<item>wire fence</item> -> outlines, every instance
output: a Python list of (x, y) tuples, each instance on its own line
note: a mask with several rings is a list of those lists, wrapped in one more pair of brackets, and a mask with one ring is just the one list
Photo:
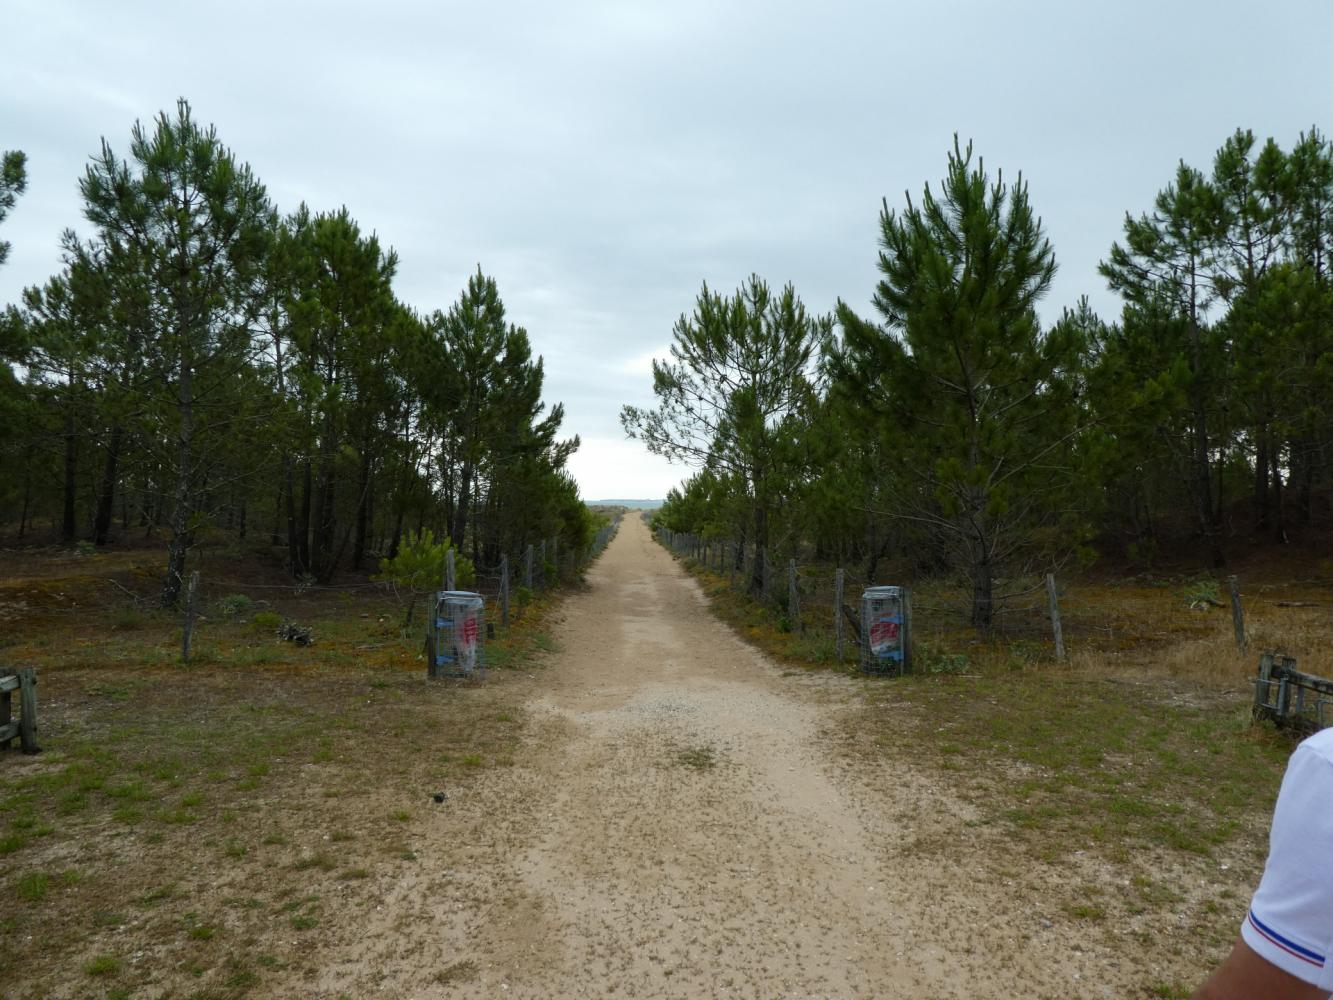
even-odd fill
[(804, 654), (817, 661), (866, 662), (866, 636), (861, 619), (861, 601), (866, 589), (882, 583), (911, 584), (907, 624), (924, 670), (949, 669), (951, 651), (986, 639), (999, 640), (1022, 657), (1063, 659), (1078, 651), (1114, 651), (1189, 638), (1227, 638), (1242, 650), (1250, 643), (1237, 577), (1219, 581), (1200, 580), (1174, 586), (1170, 601), (1163, 601), (1163, 585), (1095, 584), (1046, 576), (995, 580), (989, 622), (981, 629), (974, 623), (975, 603), (970, 585), (946, 580), (866, 580), (863, 571), (798, 556), (795, 552), (757, 554), (753, 545), (658, 528), (656, 540), (689, 566), (707, 575), (712, 586), (740, 595), (774, 617), (778, 630), (799, 636)]
[[(599, 530), (588, 545), (578, 549), (561, 544), (558, 536), (537, 540), (502, 556), (496, 563), (474, 565), (474, 581), (468, 586), (485, 599), (485, 622), (494, 627), (504, 628), (521, 619), (536, 596), (577, 581), (615, 536), (621, 520), (618, 516)], [(158, 588), (138, 594), (116, 579), (84, 573), (79, 587), (54, 589), (31, 586), (0, 597), (0, 626), (8, 626), (31, 617), (82, 617), (104, 602), (91, 600), (89, 586), (104, 588), (112, 603), (126, 601), (140, 609), (157, 608)], [(266, 583), (213, 575), (204, 570), (200, 575), (198, 609), (207, 614), (237, 597), (253, 598), (259, 609), (281, 603), (283, 597), (298, 600), (317, 595), (379, 592), (387, 598), (396, 597), (403, 605), (414, 603), (412, 593), (386, 581), (318, 583), (308, 578), (282, 583)], [(455, 589), (456, 584), (445, 572), (438, 589)]]

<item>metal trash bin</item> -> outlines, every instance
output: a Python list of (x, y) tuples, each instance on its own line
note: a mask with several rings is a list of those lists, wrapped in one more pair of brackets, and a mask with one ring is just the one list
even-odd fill
[(438, 591), (436, 595), (429, 623), (426, 644), (428, 677), (456, 676), (470, 677), (475, 671), (484, 671), (484, 598), (477, 593), (460, 591)]
[(902, 675), (910, 669), (911, 645), (911, 615), (910, 592), (907, 588), (895, 586), (876, 586), (865, 589), (861, 600), (861, 669), (869, 673)]

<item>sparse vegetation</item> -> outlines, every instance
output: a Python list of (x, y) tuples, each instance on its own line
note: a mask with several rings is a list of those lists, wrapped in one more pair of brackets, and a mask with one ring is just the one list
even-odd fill
[[(74, 968), (129, 994), (137, 996), (149, 969), (124, 957), (148, 945), (166, 957), (151, 964), (187, 995), (238, 997), (290, 975), (296, 938), (319, 935), (327, 924), (318, 896), (361, 899), (379, 877), (411, 862), (414, 815), (394, 803), (417, 798), (422, 787), (461, 786), (510, 761), (526, 715), (497, 687), (428, 684), (416, 642), (401, 638), (391, 598), (372, 590), (349, 597), (323, 592), (288, 600), (292, 607), (216, 618), (205, 624), (214, 652), (183, 670), (174, 663), (175, 623), (170, 616), (135, 613), (135, 628), (109, 629), (125, 605), (99, 609), (77, 581), (65, 580), (50, 590), (87, 604), (77, 621), (40, 606), (30, 609), (6, 654), (38, 665), (48, 749), (24, 767), (0, 768), (0, 883), (9, 887), (25, 932), (7, 939), (8, 961), (21, 964), (39, 993)], [(491, 645), (513, 658), (530, 656), (544, 623), (548, 598), (540, 597), (525, 619)], [(305, 650), (275, 641), (264, 615), (292, 609), (320, 633), (320, 644)], [(106, 554), (102, 570), (135, 587), (134, 555)], [(227, 896), (208, 887), (238, 880), (264, 889), (248, 899)], [(266, 958), (245, 960), (235, 953), (239, 941), (263, 938)], [(365, 747), (374, 745), (376, 783), (367, 784)], [(347, 844), (377, 845), (389, 839), (392, 848), (347, 852)], [(247, 659), (258, 649), (273, 651), (263, 664)], [(275, 915), (288, 933), (272, 937)], [(40, 574), (43, 556), (27, 557)]]

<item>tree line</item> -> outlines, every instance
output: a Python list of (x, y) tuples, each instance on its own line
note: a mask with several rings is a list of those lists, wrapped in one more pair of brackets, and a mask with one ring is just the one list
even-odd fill
[[(542, 403), (543, 369), (525, 330), (509, 321), (495, 281), (478, 269), (447, 311), (417, 312), (393, 294), (398, 258), (346, 210), (280, 213), (258, 179), (182, 101), (147, 127), (136, 122), (125, 159), (105, 139), (79, 182), (89, 234), (63, 233), (61, 271), (8, 307), (0, 320), (0, 519), (25, 537), (39, 518), (50, 517), (64, 542), (86, 539), (99, 546), (134, 531), (166, 539), (163, 606), (177, 603), (188, 553), (212, 528), (261, 535), (281, 551), (292, 576), (325, 582), (377, 555), (393, 558), (406, 536), (429, 529), (486, 566), (534, 539), (558, 536), (574, 549), (588, 545), (595, 527), (565, 466), (579, 439), (560, 437), (564, 408)], [(0, 220), (27, 180), (22, 153), (9, 153), (0, 176)]]
[(750, 587), (760, 591), (770, 551), (810, 545), (817, 556), (864, 561), (868, 580), (885, 557), (907, 557), (919, 572), (956, 574), (970, 581), (972, 623), (987, 628), (1013, 579), (1111, 550), (1148, 565), (1163, 546), (1190, 545), (1203, 561), (1220, 568), (1238, 537), (1285, 542), (1308, 538), (1330, 512), (1329, 448), (1333, 447), (1333, 289), (1328, 276), (1333, 235), (1333, 144), (1313, 128), (1286, 150), (1241, 129), (1225, 140), (1207, 172), (1183, 163), (1146, 212), (1125, 217), (1122, 237), (1110, 247), (1098, 270), (1121, 299), (1120, 315), (1104, 320), (1083, 299), (1046, 325), (1036, 311), (1056, 273), (1056, 256), (1021, 175), (1012, 183), (955, 140), (943, 181), (895, 209), (883, 202), (872, 319), (839, 301), (833, 315), (809, 314), (791, 285), (776, 294), (756, 275), (728, 297), (706, 287), (674, 327), (670, 358), (654, 363), (654, 408), (624, 407), (621, 423), (653, 452), (695, 464), (697, 471), (669, 497), (658, 517), (673, 530), (740, 541), (751, 549)]

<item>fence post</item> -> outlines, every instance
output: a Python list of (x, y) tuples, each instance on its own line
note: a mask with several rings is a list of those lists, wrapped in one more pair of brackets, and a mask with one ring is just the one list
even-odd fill
[(1243, 610), (1237, 575), (1232, 575), (1228, 577), (1234, 631), (1237, 649), (1243, 651), (1246, 644), (1246, 637)]
[(524, 586), (531, 590), (533, 587), (533, 575), (534, 549), (532, 544), (529, 544), (526, 549), (525, 562)]
[(1066, 652), (1063, 637), (1055, 575), (1049, 572), (1046, 576), (1046, 586), (1049, 602), (1056, 657), (1062, 660), (1066, 658)]
[(452, 546), (446, 550), (445, 563), (444, 588), (447, 592), (456, 590), (456, 569), (455, 552)]
[(559, 548), (558, 545), (558, 536), (553, 536), (552, 543), (553, 556), (552, 560), (555, 567), (555, 578), (554, 582), (558, 585), (560, 578)]
[(507, 555), (502, 555), (500, 566), (500, 586), (501, 620), (502, 627), (508, 629), (509, 625), (509, 563)]
[(1252, 716), (1256, 720), (1265, 714), (1271, 687), (1270, 680), (1274, 662), (1273, 654), (1266, 652), (1261, 655), (1258, 677), (1255, 684), (1255, 695)]
[(912, 669), (913, 617), (910, 588), (905, 587), (901, 589), (902, 639), (902, 648), (903, 652), (902, 665), (903, 674), (910, 673)]
[(16, 671), (19, 682), (21, 716), (19, 721), (21, 750), (26, 754), (35, 754), (41, 751), (36, 742), (36, 721), (37, 709), (35, 688), (36, 684), (36, 675), (35, 668), (20, 668)]
[(182, 637), (182, 663), (188, 663), (190, 654), (191, 640), (195, 614), (195, 598), (200, 572), (196, 570), (191, 573), (187, 587), (184, 623)]
[(844, 594), (845, 576), (845, 569), (838, 567), (835, 574), (834, 623), (836, 651), (836, 657), (839, 662), (843, 661), (844, 650), (843, 627), (843, 615), (842, 610)]
[(797, 627), (800, 615), (799, 596), (797, 577), (797, 566), (795, 558), (790, 558), (788, 569), (788, 617), (794, 630)]
[(730, 589), (735, 589), (736, 568), (736, 552), (737, 548), (736, 544), (733, 540), (729, 545), (730, 551), (730, 560), (729, 585)]

